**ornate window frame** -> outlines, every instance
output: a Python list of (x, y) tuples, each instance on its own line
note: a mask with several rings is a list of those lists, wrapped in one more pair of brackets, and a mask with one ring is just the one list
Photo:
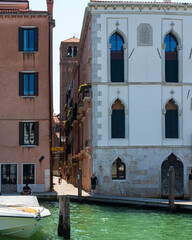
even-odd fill
[(122, 37), (124, 41), (123, 47), (124, 51), (124, 82), (121, 83), (129, 82), (128, 81), (128, 47), (127, 49), (128, 44), (126, 35), (121, 31), (118, 28), (116, 29), (110, 34), (108, 38), (107, 51), (107, 67), (108, 65), (107, 78), (109, 83), (115, 83), (116, 85), (116, 82), (111, 82), (111, 60), (110, 62), (111, 58), (111, 47), (110, 40), (113, 34), (116, 33), (120, 34)]
[[(183, 54), (182, 43), (181, 39), (178, 33), (171, 29), (164, 34), (162, 38), (162, 69), (162, 82), (169, 84), (177, 84), (182, 82), (183, 80), (182, 76), (183, 76), (182, 59)], [(178, 42), (177, 50), (178, 58), (178, 82), (166, 82), (165, 79), (165, 54), (166, 44), (164, 42), (165, 37), (170, 33), (174, 35)]]
[[(182, 139), (183, 135), (182, 136), (183, 128), (183, 121), (182, 114), (183, 116), (183, 111), (180, 105), (176, 99), (172, 97), (170, 97), (170, 98), (166, 100), (163, 106), (162, 111), (162, 134), (163, 140), (171, 140), (176, 141), (174, 140)], [(175, 138), (165, 138), (165, 123), (166, 107), (167, 103), (172, 99), (174, 101), (178, 108), (178, 138), (174, 139)]]
[(108, 113), (108, 124), (109, 122), (108, 126), (109, 126), (108, 132), (109, 140), (116, 141), (120, 140), (119, 139), (119, 138), (112, 138), (111, 129), (112, 126), (111, 125), (112, 109), (112, 107), (116, 100), (120, 100), (123, 105), (124, 105), (125, 119), (125, 138), (120, 138), (122, 140), (127, 140), (128, 138), (128, 108), (126, 104), (122, 98), (118, 97), (115, 98), (115, 100), (114, 98), (110, 104), (110, 107)]

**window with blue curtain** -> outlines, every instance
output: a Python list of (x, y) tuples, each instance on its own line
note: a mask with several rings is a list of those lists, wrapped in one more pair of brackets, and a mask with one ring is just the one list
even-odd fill
[(124, 42), (123, 37), (117, 32), (113, 34), (110, 39), (111, 49), (111, 82), (124, 82), (124, 55), (123, 46)]
[(178, 54), (177, 49), (178, 43), (176, 38), (172, 33), (168, 33), (170, 34), (167, 34), (164, 40), (165, 45), (166, 43), (165, 54), (165, 81), (168, 82), (178, 82)]
[(34, 74), (24, 74), (24, 95), (34, 95)]
[(23, 50), (26, 51), (34, 51), (34, 29), (24, 29), (23, 31), (24, 39), (23, 37), (24, 46)]
[(31, 73), (21, 72), (19, 74), (19, 95), (22, 96), (37, 96), (38, 94), (38, 72)]

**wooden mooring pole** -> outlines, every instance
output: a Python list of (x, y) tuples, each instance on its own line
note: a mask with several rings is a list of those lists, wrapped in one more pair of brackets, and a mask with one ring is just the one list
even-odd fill
[(170, 166), (169, 171), (169, 210), (170, 212), (174, 212), (175, 210), (175, 206), (174, 201), (175, 195), (174, 190), (175, 192), (175, 170), (173, 166)]
[(63, 196), (59, 196), (59, 219), (58, 230), (58, 234), (59, 236), (63, 236), (66, 239), (70, 239), (70, 201), (69, 197), (65, 196), (61, 195)]
[(78, 202), (81, 202), (82, 200), (82, 171), (80, 168), (78, 171)]

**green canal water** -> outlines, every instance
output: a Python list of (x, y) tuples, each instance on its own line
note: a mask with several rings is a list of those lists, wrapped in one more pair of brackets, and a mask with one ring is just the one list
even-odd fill
[[(175, 214), (170, 214), (164, 211), (136, 209), (125, 207), (117, 207), (71, 203), (71, 240), (187, 240), (192, 239), (192, 215), (190, 214), (179, 213)], [(63, 238), (57, 236), (58, 216), (58, 202), (44, 202), (43, 205), (51, 211), (52, 215), (43, 229), (39, 232), (32, 236), (29, 240), (59, 240)], [(0, 236), (0, 240), (13, 240), (13, 238)], [(18, 240), (18, 238), (14, 238), (14, 240)]]

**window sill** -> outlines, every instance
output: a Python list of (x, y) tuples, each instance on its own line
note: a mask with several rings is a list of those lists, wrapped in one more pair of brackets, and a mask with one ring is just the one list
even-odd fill
[(20, 96), (23, 98), (35, 98), (37, 96), (33, 96), (28, 95), (24, 96)]
[(122, 182), (122, 183), (126, 182), (126, 179), (112, 179), (112, 181), (119, 182), (119, 183)]
[(37, 146), (35, 145), (21, 145), (21, 147), (26, 148), (33, 148)]
[(24, 54), (28, 54), (35, 53), (38, 51), (20, 51)]

